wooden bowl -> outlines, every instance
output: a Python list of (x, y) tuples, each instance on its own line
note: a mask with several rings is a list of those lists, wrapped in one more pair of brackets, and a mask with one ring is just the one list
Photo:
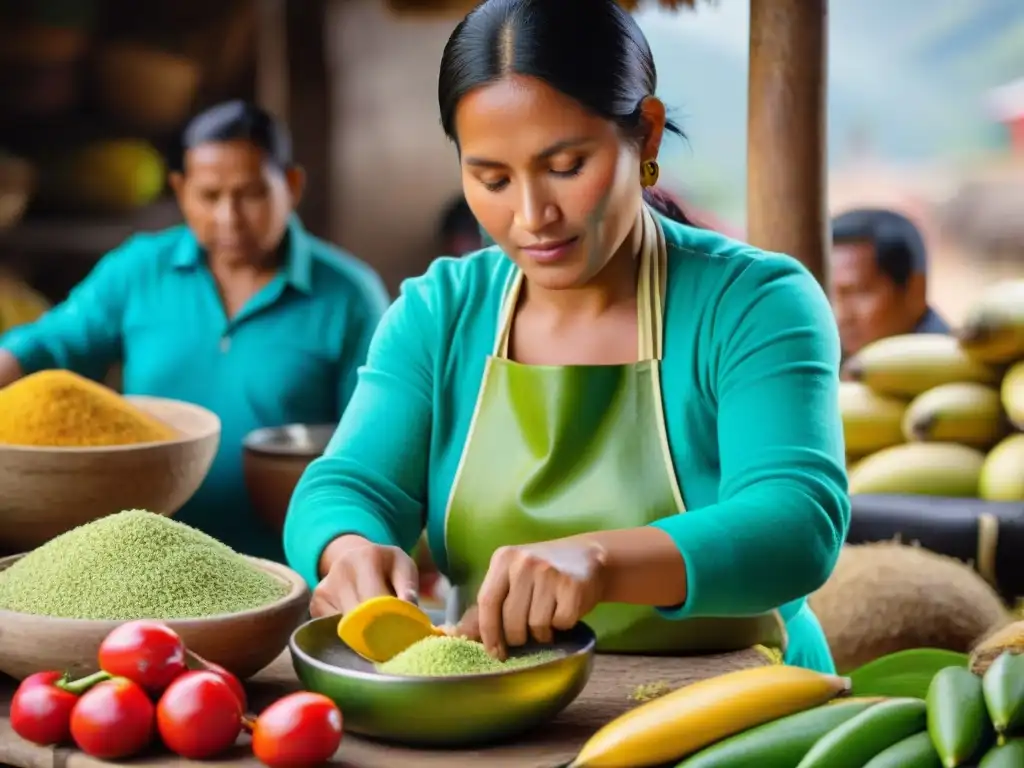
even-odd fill
[(324, 452), (336, 428), (334, 424), (314, 425), (295, 424), (254, 430), (243, 439), (243, 466), (246, 486), (251, 503), (256, 514), (276, 531), (281, 531), (293, 491), (307, 466)]
[(144, 509), (167, 516), (173, 515), (194, 495), (209, 472), (220, 441), (220, 420), (215, 414), (199, 406), (171, 400), (136, 396), (127, 400), (176, 429), (182, 437), (171, 441), (121, 446), (58, 448), (0, 445), (0, 553), (26, 552), (73, 528), (110, 514), (130, 509)]
[(119, 42), (109, 44), (99, 51), (96, 62), (97, 91), (103, 106), (115, 116), (133, 125), (154, 130), (173, 130), (190, 115), (200, 83), (201, 75), (200, 67), (191, 59), (135, 43)]
[[(310, 593), (305, 581), (295, 572), (283, 565), (254, 558), (245, 558), (255, 565), (290, 586), (288, 594), (267, 606), (243, 612), (204, 618), (164, 621), (184, 639), (188, 648), (208, 661), (221, 665), (242, 679), (250, 677), (273, 661), (287, 647), (290, 635), (307, 615)], [(108, 633), (122, 622), (57, 618), (0, 610), (0, 672), (20, 680), (39, 671), (66, 670), (76, 677), (97, 670), (97, 654), (99, 646)], [(9, 567), (23, 555), (0, 559), (0, 571)]]

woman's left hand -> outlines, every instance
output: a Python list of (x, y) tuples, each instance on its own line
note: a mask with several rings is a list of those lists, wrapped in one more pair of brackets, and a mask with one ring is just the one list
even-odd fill
[(480, 639), (491, 654), (502, 659), (507, 658), (507, 647), (525, 645), (530, 637), (541, 643), (552, 643), (554, 630), (569, 630), (600, 602), (604, 589), (606, 555), (604, 547), (584, 539), (565, 539), (530, 545), (502, 547), (492, 556), (487, 574), (477, 596), (476, 605), (468, 611), (457, 629), (458, 634)]

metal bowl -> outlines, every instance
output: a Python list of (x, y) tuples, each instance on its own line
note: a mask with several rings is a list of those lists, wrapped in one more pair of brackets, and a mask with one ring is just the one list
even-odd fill
[(277, 427), (263, 428), (252, 431), (243, 439), (243, 447), (247, 450), (264, 455), (273, 456), (312, 459), (321, 455), (326, 448), (337, 427), (337, 424), (291, 424)]
[(581, 693), (590, 677), (596, 639), (591, 629), (582, 623), (569, 632), (559, 633), (553, 646), (526, 646), (514, 652), (518, 655), (553, 649), (565, 655), (549, 662), (504, 673), (445, 677), (399, 677), (377, 673), (373, 664), (358, 656), (336, 636), (338, 617), (325, 617), (306, 622), (294, 632), (288, 645), (296, 674), (306, 689), (326, 695), (340, 706), (348, 731), (379, 740), (416, 746), (466, 747), (506, 740), (552, 719)]
[(324, 452), (336, 428), (334, 424), (305, 425), (301, 423), (254, 430), (243, 439), (243, 467), (246, 485), (250, 501), (256, 514), (276, 531), (281, 532), (293, 490), (307, 466)]

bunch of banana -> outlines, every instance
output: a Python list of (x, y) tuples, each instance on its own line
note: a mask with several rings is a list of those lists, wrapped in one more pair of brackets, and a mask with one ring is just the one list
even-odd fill
[(911, 494), (983, 498), (994, 501), (1024, 501), (1024, 279), (997, 284), (985, 291), (969, 310), (965, 322), (956, 335), (910, 334), (885, 338), (866, 346), (843, 365), (848, 379), (841, 384), (839, 400), (843, 422), (851, 493)]
[(636, 708), (599, 730), (584, 746), (570, 768), (644, 768), (678, 761), (677, 768), (950, 768), (1021, 768), (1024, 764), (1024, 657), (1007, 652), (1000, 655), (981, 677), (963, 666), (944, 667), (931, 678), (926, 697), (838, 697), (849, 692), (850, 681), (793, 667), (775, 666), (741, 671), (693, 684)]

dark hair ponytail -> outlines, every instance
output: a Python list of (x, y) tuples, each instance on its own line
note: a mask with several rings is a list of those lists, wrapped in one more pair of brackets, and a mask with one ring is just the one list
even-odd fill
[[(645, 99), (655, 94), (657, 80), (656, 70), (649, 44), (633, 18), (616, 0), (484, 0), (458, 24), (445, 47), (441, 62), (438, 93), (442, 125), (447, 136), (457, 143), (454, 123), (457, 104), (469, 91), (513, 74), (536, 77), (598, 115), (616, 123), (624, 132), (642, 142), (648, 128), (643, 124), (641, 106)], [(647, 189), (643, 196), (650, 206), (669, 219), (693, 226), (681, 207), (663, 192)], [(665, 130), (683, 137), (680, 127), (668, 120)]]
[(657, 187), (643, 189), (643, 196), (646, 203), (659, 213), (669, 219), (691, 227), (699, 227), (683, 210), (676, 198), (664, 190)]

